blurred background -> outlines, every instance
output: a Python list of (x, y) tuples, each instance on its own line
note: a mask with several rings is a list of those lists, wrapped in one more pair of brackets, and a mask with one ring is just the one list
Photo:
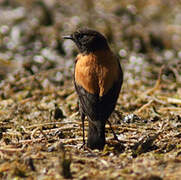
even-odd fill
[[(64, 179), (63, 176), (75, 179), (132, 179), (137, 180), (150, 179), (180, 179), (181, 165), (181, 86), (181, 0), (45, 0), (0, 0), (0, 179)], [(61, 39), (62, 35), (67, 35), (82, 27), (88, 27), (96, 30), (105, 35), (113, 51), (119, 56), (124, 73), (124, 82), (115, 111), (110, 118), (114, 130), (125, 147), (124, 153), (122, 146), (113, 141), (110, 128), (106, 128), (106, 135), (108, 144), (103, 152), (92, 152), (79, 148), (82, 144), (82, 132), (80, 118), (78, 111), (77, 97), (73, 85), (73, 69), (75, 58), (78, 52), (77, 48), (73, 42)], [(60, 170), (65, 174), (60, 176)], [(88, 125), (86, 120), (86, 130)]]
[[(162, 65), (166, 65), (164, 72), (163, 79), (180, 84), (181, 64), (181, 2), (178, 0), (126, 0), (101, 0), (97, 1), (89, 0), (81, 0), (77, 1), (71, 0), (66, 1), (60, 0), (0, 0), (0, 89), (4, 88), (4, 83), (7, 81), (11, 82), (20, 80), (23, 77), (27, 77), (34, 74), (51, 69), (59, 68), (59, 71), (54, 73), (48, 80), (42, 82), (44, 87), (51, 82), (51, 83), (63, 85), (65, 80), (71, 80), (72, 76), (74, 59), (77, 53), (77, 47), (70, 41), (64, 41), (60, 36), (69, 34), (79, 28), (88, 27), (99, 31), (106, 36), (112, 49), (119, 57), (125, 73), (125, 85), (131, 85), (142, 82), (146, 86), (153, 86)], [(2, 99), (9, 96), (3, 92), (0, 95)]]

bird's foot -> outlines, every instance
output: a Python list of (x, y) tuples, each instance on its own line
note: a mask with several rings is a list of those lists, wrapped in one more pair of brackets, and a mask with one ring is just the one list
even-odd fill
[(81, 149), (85, 149), (86, 145), (84, 142), (78, 149), (80, 150)]
[(87, 147), (86, 143), (84, 143), (78, 148), (79, 150), (82, 149), (85, 151), (87, 150), (89, 153), (92, 153), (92, 150), (88, 147)]

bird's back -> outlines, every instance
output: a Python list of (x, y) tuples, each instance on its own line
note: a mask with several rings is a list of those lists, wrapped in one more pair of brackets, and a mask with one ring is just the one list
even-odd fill
[(91, 53), (87, 55), (80, 54), (78, 55), (75, 67), (75, 86), (84, 112), (91, 120), (96, 121), (100, 121), (98, 120), (104, 121), (108, 118), (114, 109), (120, 90), (122, 83), (122, 72), (118, 61), (111, 51), (107, 50), (108, 51), (102, 51)]

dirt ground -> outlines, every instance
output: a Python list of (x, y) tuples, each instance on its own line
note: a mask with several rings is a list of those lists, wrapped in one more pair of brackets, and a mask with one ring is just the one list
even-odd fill
[[(181, 52), (181, 4), (179, 0), (146, 0), (132, 0), (124, 1), (112, 0), (101, 1), (82, 0), (78, 1), (46, 0), (12, 0), (0, 0), (0, 7), (0, 179), (5, 180), (18, 179), (37, 180), (79, 179), (83, 180), (91, 179), (148, 180), (179, 180), (181, 176)], [(110, 118), (113, 128), (121, 143), (116, 141), (108, 124), (106, 126), (106, 139), (107, 143), (103, 151), (84, 149), (80, 148), (82, 144), (82, 131), (80, 117), (78, 111), (77, 98), (72, 81), (74, 61), (78, 52), (76, 46), (70, 41), (61, 39), (61, 35), (66, 35), (81, 27), (88, 27), (98, 30), (106, 36), (112, 49), (119, 57), (124, 73), (124, 83), (115, 110)], [(86, 120), (86, 130), (88, 124)]]

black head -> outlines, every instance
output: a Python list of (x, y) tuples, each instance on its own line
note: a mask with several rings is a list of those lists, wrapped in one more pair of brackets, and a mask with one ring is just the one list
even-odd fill
[(106, 38), (101, 34), (98, 32), (94, 30), (88, 29), (82, 29), (77, 31), (76, 31), (72, 34), (69, 36), (65, 36), (62, 38), (66, 39), (70, 39), (74, 41), (79, 49), (81, 53), (88, 53), (93, 52), (99, 50), (108, 49), (108, 46)]

